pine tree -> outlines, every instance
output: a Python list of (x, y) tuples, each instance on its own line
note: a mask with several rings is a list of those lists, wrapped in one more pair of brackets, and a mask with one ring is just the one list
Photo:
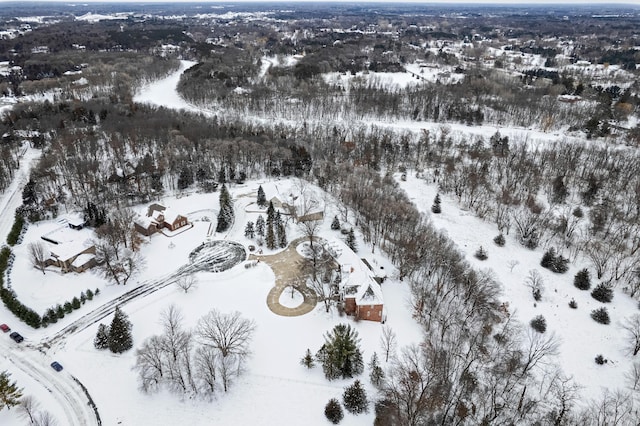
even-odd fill
[(261, 185), (260, 185), (257, 192), (257, 203), (259, 207), (265, 207), (267, 204), (267, 202), (265, 194), (263, 189)]
[(545, 268), (551, 268), (554, 262), (555, 262), (556, 256), (555, 248), (551, 247), (544, 254), (541, 260), (540, 265)]
[(315, 362), (312, 354), (310, 350), (311, 349), (307, 349), (305, 356), (301, 359), (300, 363), (309, 369), (313, 368), (315, 366)]
[(375, 351), (372, 356), (368, 366), (370, 371), (370, 381), (375, 387), (379, 387), (384, 379), (384, 371), (380, 366), (378, 360), (377, 354)]
[(357, 243), (355, 235), (353, 228), (351, 228), (348, 233), (347, 235), (346, 242), (347, 246), (354, 252), (357, 252)]
[(266, 222), (267, 224), (272, 223), (274, 222), (276, 214), (275, 209), (272, 202), (270, 200), (267, 210), (267, 217)]
[(97, 333), (94, 339), (94, 347), (100, 350), (109, 348), (109, 328), (103, 323), (99, 324)]
[(86, 294), (86, 296), (88, 300), (92, 300), (94, 296), (94, 294), (92, 290), (91, 289), (87, 289)]
[(265, 223), (264, 219), (262, 215), (259, 215), (256, 221), (255, 228), (256, 234), (260, 237), (264, 237), (265, 235)]
[(279, 227), (278, 228), (278, 232), (279, 248), (283, 248), (287, 247), (288, 244), (285, 227), (283, 223), (280, 223)]
[(436, 197), (434, 198), (434, 202), (431, 208), (431, 209), (434, 214), (438, 214), (441, 213), (441, 199), (439, 195), (440, 194), (436, 194)]
[(581, 270), (575, 275), (574, 280), (574, 286), (581, 290), (589, 290), (591, 285), (590, 279), (590, 275), (589, 270), (585, 268)]
[(353, 384), (345, 389), (343, 396), (343, 403), (346, 410), (354, 414), (359, 414), (363, 412), (368, 412), (368, 401), (366, 393), (359, 380), (356, 380)]
[(267, 223), (266, 228), (266, 244), (267, 248), (271, 249), (275, 249), (276, 247), (276, 240), (274, 230), (273, 223)]
[(325, 407), (325, 414), (326, 418), (334, 424), (338, 424), (342, 420), (344, 416), (342, 408), (338, 400), (334, 398), (332, 398)]
[(253, 239), (255, 236), (255, 232), (254, 225), (252, 221), (248, 221), (245, 228), (245, 234), (244, 232), (245, 237), (249, 239)]
[(220, 192), (219, 200), (220, 208), (218, 216), (218, 222), (216, 228), (216, 232), (223, 232), (227, 230), (231, 225), (233, 221), (234, 217), (233, 207), (231, 197), (225, 185), (223, 185)]
[(316, 356), (322, 364), (325, 377), (330, 380), (336, 379), (340, 377), (345, 378), (349, 378), (362, 373), (364, 366), (361, 352), (359, 348), (359, 337), (357, 331), (347, 324), (337, 324), (331, 332), (325, 335), (325, 343)]
[(117, 306), (114, 315), (109, 331), (108, 345), (110, 350), (115, 353), (122, 353), (132, 348), (133, 344), (131, 333), (131, 324), (126, 314)]
[(83, 305), (86, 302), (87, 298), (86, 294), (84, 293), (86, 292), (81, 292), (80, 297), (80, 301)]
[(73, 310), (72, 304), (68, 301), (64, 303), (63, 307), (65, 314), (68, 314), (72, 312)]
[(3, 371), (5, 372), (0, 373), (0, 411), (5, 408), (9, 409), (20, 404), (20, 400), (22, 396), (22, 390), (18, 388), (16, 382), (10, 382), (10, 375), (7, 371)]
[(340, 228), (340, 224), (339, 220), (337, 216), (334, 216), (334, 218), (331, 224), (331, 229), (334, 230), (339, 230)]
[(58, 319), (60, 319), (64, 318), (65, 314), (65, 311), (62, 305), (58, 304), (56, 307), (56, 315)]
[(78, 309), (81, 307), (81, 303), (79, 299), (76, 297), (75, 296), (72, 300), (71, 305), (73, 309)]

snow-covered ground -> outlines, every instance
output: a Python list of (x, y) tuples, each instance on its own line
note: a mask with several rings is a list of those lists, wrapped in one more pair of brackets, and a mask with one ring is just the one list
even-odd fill
[[(406, 181), (397, 180), (419, 209), (431, 218), (435, 227), (444, 231), (474, 267), (480, 270), (489, 270), (502, 286), (502, 300), (508, 303), (510, 314), (528, 328), (530, 319), (542, 314), (547, 322), (547, 333), (555, 333), (561, 343), (557, 364), (583, 388), (581, 400), (585, 403), (602, 395), (605, 387), (612, 391), (625, 388), (625, 377), (632, 365), (631, 357), (625, 351), (624, 331), (620, 328), (622, 320), (638, 312), (637, 302), (620, 291), (616, 289), (613, 302), (608, 304), (601, 303), (592, 298), (589, 291), (582, 291), (573, 286), (574, 275), (582, 268), (589, 267), (588, 263), (580, 259), (563, 274), (557, 274), (539, 266), (545, 249), (530, 250), (519, 244), (513, 235), (506, 235), (506, 245), (500, 248), (492, 242), (499, 233), (495, 225), (475, 217), (473, 213), (459, 209), (455, 200), (441, 194), (442, 202), (442, 214), (431, 214), (430, 209), (437, 192), (437, 186), (408, 172)], [(541, 301), (536, 303), (532, 296), (530, 288), (525, 285), (525, 279), (531, 270), (537, 270), (543, 278), (545, 288)], [(591, 311), (606, 305), (611, 318), (611, 325), (597, 324), (590, 316)], [(473, 256), (481, 245), (488, 252), (488, 259), (483, 262)], [(600, 354), (609, 362), (604, 365), (597, 365), (593, 359)], [(567, 305), (572, 298), (578, 303), (578, 309), (572, 309)], [(512, 269), (510, 262), (518, 262)]]
[[(275, 278), (268, 265), (261, 263), (249, 270), (240, 265), (223, 272), (200, 272), (195, 274), (197, 285), (187, 293), (173, 284), (128, 303), (122, 307), (132, 322), (135, 347), (139, 347), (146, 337), (161, 333), (160, 312), (173, 303), (184, 313), (186, 327), (193, 327), (198, 319), (214, 308), (224, 312), (240, 311), (242, 315), (255, 321), (257, 328), (251, 347), (253, 352), (246, 372), (232, 387), (228, 394), (218, 394), (215, 400), (185, 399), (165, 392), (150, 395), (140, 392), (134, 371), (135, 349), (119, 356), (93, 349), (93, 341), (98, 324), (71, 335), (61, 344), (55, 344), (45, 355), (37, 354), (45, 366), (56, 358), (66, 369), (59, 375), (73, 374), (86, 386), (97, 405), (103, 424), (137, 424), (172, 425), (184, 422), (195, 425), (226, 424), (254, 424), (271, 425), (292, 424), (325, 425), (324, 406), (330, 398), (341, 398), (342, 392), (353, 380), (326, 381), (319, 366), (309, 371), (298, 363), (308, 347), (314, 354), (323, 343), (323, 334), (340, 322), (350, 322), (359, 331), (365, 362), (376, 351), (380, 352), (381, 324), (367, 321), (355, 322), (334, 312), (326, 314), (321, 303), (309, 314), (298, 317), (280, 317), (270, 311), (266, 304), (267, 294), (274, 285)], [(108, 284), (94, 270), (81, 274), (60, 274), (49, 269), (44, 276), (24, 259), (26, 244), (60, 225), (59, 220), (42, 223), (29, 229), (22, 244), (15, 248), (17, 259), (11, 274), (13, 286), (26, 304), (42, 309), (56, 300), (64, 301), (85, 289), (99, 287), (102, 294), (59, 322), (42, 330), (31, 330), (14, 320), (8, 320), (24, 334), (28, 342), (33, 343), (52, 335), (67, 324), (136, 285), (118, 286)], [(195, 194), (190, 196), (163, 199), (163, 203), (188, 216), (196, 226), (172, 237), (157, 234), (148, 239), (142, 250), (146, 263), (145, 273), (135, 280), (141, 282), (161, 278), (189, 262), (189, 253), (208, 239), (217, 210), (218, 194)], [(236, 219), (233, 228), (225, 234), (213, 234), (210, 238), (241, 242), (246, 246), (257, 242), (244, 238), (244, 227), (248, 219), (254, 221), (261, 210), (256, 210), (255, 199), (260, 183), (268, 198), (294, 192), (299, 185), (293, 180), (276, 180), (233, 185), (230, 190), (235, 202)], [(383, 286), (388, 324), (397, 334), (400, 345), (419, 342), (421, 330), (411, 318), (406, 284), (389, 279)], [(41, 384), (35, 383), (17, 373), (15, 377), (28, 395), (32, 394), (63, 421), (65, 415), (60, 403), (47, 398)], [(392, 265), (378, 254), (372, 256), (363, 241), (358, 241), (362, 255), (373, 265), (393, 271)], [(346, 414), (345, 424), (356, 425), (372, 424), (374, 416), (372, 405), (369, 414), (357, 416)], [(12, 426), (22, 424), (14, 411), (0, 413), (0, 424)], [(330, 238), (343, 238), (338, 231), (329, 230), (331, 220), (327, 218), (319, 234)], [(290, 221), (287, 230), (290, 241), (302, 235), (301, 231)], [(374, 392), (365, 373), (360, 379), (367, 384), (370, 396)], [(297, 304), (290, 292), (284, 292), (288, 303)], [(330, 219), (335, 213), (329, 205), (326, 215)], [(320, 191), (309, 185), (306, 191)], [(4, 366), (12, 372), (12, 366), (5, 362)]]
[[(194, 326), (198, 318), (215, 308), (223, 312), (239, 311), (257, 324), (247, 371), (232, 387), (228, 394), (218, 394), (215, 400), (185, 399), (163, 392), (151, 395), (140, 393), (134, 371), (135, 349), (118, 356), (92, 348), (97, 324), (71, 334), (42, 355), (28, 346), (50, 336), (91, 310), (144, 282), (162, 279), (189, 262), (189, 252), (209, 239), (223, 239), (247, 245), (256, 243), (243, 237), (246, 220), (256, 220), (258, 213), (253, 204), (258, 185), (262, 184), (268, 199), (275, 195), (288, 194), (299, 189), (294, 180), (267, 180), (231, 186), (236, 215), (233, 229), (222, 235), (211, 232), (218, 206), (218, 194), (194, 194), (182, 197), (168, 197), (161, 202), (187, 215), (194, 224), (193, 228), (171, 237), (154, 234), (141, 249), (147, 263), (144, 273), (127, 286), (109, 285), (95, 270), (82, 274), (65, 274), (49, 271), (44, 276), (25, 261), (25, 244), (39, 238), (43, 229), (56, 223), (43, 223), (29, 229), (22, 244), (14, 249), (17, 258), (11, 273), (12, 285), (27, 305), (42, 309), (57, 300), (62, 303), (87, 288), (101, 288), (100, 296), (47, 329), (31, 330), (18, 322), (4, 307), (0, 307), (0, 318), (25, 335), (25, 344), (18, 346), (4, 335), (0, 344), (0, 368), (9, 370), (28, 394), (32, 395), (63, 424), (72, 424), (85, 413), (69, 412), (69, 404), (60, 398), (59, 392), (72, 375), (84, 383), (96, 403), (104, 425), (245, 424), (275, 425), (290, 424), (325, 425), (324, 406), (331, 397), (339, 398), (351, 380), (326, 381), (319, 367), (308, 371), (298, 362), (308, 348), (316, 352), (323, 341), (323, 334), (339, 322), (352, 322), (334, 312), (327, 314), (321, 304), (310, 314), (299, 317), (279, 317), (267, 309), (266, 298), (276, 279), (266, 264), (247, 269), (239, 265), (223, 272), (197, 272), (197, 287), (186, 293), (171, 284), (122, 306), (133, 324), (134, 346), (139, 347), (146, 337), (160, 333), (159, 313), (173, 303), (181, 309), (187, 326)], [(492, 269), (504, 288), (504, 300), (510, 302), (511, 312), (526, 324), (534, 315), (543, 314), (548, 320), (548, 332), (555, 332), (562, 340), (559, 364), (581, 384), (587, 397), (599, 396), (602, 387), (614, 388), (622, 383), (628, 366), (624, 359), (618, 334), (613, 332), (619, 321), (635, 309), (635, 304), (618, 293), (610, 311), (613, 320), (610, 326), (599, 325), (589, 318), (589, 313), (597, 304), (589, 295), (574, 288), (571, 279), (579, 267), (573, 266), (565, 275), (555, 275), (539, 267), (540, 251), (531, 253), (508, 236), (506, 248), (498, 248), (490, 241), (498, 233), (492, 226), (457, 208), (451, 200), (443, 196), (443, 213), (433, 218), (435, 224), (447, 232), (476, 267)], [(397, 333), (400, 346), (420, 341), (422, 332), (410, 316), (408, 284), (393, 279), (393, 266), (382, 255), (374, 254), (359, 238), (358, 245), (370, 264), (383, 268), (390, 277), (383, 286), (387, 324)], [(172, 108), (200, 111), (180, 98), (175, 89), (181, 72), (194, 63), (183, 61), (180, 71), (141, 90), (134, 100)], [(365, 362), (379, 348), (381, 324), (361, 321), (352, 325), (359, 331)], [(427, 211), (435, 195), (436, 188), (409, 176), (402, 184), (421, 210)], [(547, 284), (543, 300), (534, 307), (529, 290), (522, 282), (530, 269), (538, 269)], [(531, 143), (544, 143), (551, 135), (524, 129), (498, 129), (505, 135), (523, 137)], [(452, 132), (489, 136), (497, 130), (494, 126), (472, 127), (450, 125)], [(23, 351), (30, 363), (47, 372), (34, 376), (11, 360)], [(440, 128), (441, 123), (388, 123), (393, 127), (415, 131)], [(329, 226), (334, 213), (332, 203), (328, 203), (321, 235), (343, 238)], [(371, 406), (369, 414), (357, 416), (346, 414), (344, 425), (372, 424), (374, 416)], [(0, 424), (10, 426), (23, 424), (15, 410), (0, 412)], [(19, 196), (17, 182), (14, 188), (5, 192), (1, 201), (10, 212)], [(471, 256), (481, 244), (489, 251), (489, 260), (481, 262)], [(54, 358), (66, 366), (62, 373), (45, 370)], [(592, 359), (600, 353), (611, 361), (606, 366), (596, 366)], [(302, 234), (291, 222), (288, 226), (289, 241)], [(82, 396), (75, 387), (67, 387), (64, 391), (78, 401)], [(578, 302), (578, 310), (572, 310), (566, 305), (572, 297)], [(365, 374), (361, 378), (372, 396), (373, 391)], [(8, 220), (0, 223), (0, 235), (5, 235)], [(511, 260), (519, 262), (512, 272), (506, 263)], [(47, 380), (57, 383), (54, 389), (47, 387)]]

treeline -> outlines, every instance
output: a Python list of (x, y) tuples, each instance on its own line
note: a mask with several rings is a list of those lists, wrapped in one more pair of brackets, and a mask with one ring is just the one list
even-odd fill
[(12, 128), (14, 132), (30, 123), (34, 117), (38, 118), (44, 141), (42, 157), (33, 169), (21, 212), (32, 220), (56, 215), (61, 206), (67, 204), (85, 205), (90, 201), (99, 205), (115, 206), (122, 204), (146, 202), (160, 196), (164, 190), (183, 190), (193, 186), (204, 190), (215, 187), (214, 183), (232, 182), (267, 174), (276, 176), (302, 175), (308, 172), (312, 165), (310, 154), (304, 147), (311, 136), (302, 136), (272, 128), (238, 122), (221, 122), (217, 119), (143, 106), (114, 104), (101, 101), (91, 101), (80, 103), (43, 104), (27, 106), (17, 106), (5, 120), (4, 125)]

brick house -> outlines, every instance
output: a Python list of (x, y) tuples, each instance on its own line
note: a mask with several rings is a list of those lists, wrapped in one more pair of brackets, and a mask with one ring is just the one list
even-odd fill
[(134, 226), (137, 231), (145, 236), (149, 236), (165, 228), (171, 231), (175, 231), (189, 224), (188, 219), (184, 216), (171, 209), (156, 203), (149, 205), (146, 216), (139, 216), (134, 222)]
[(365, 261), (357, 256), (343, 241), (336, 239), (329, 242), (330, 249), (339, 265), (342, 273), (340, 288), (340, 297), (344, 304), (345, 313), (353, 316), (360, 320), (365, 320), (379, 322), (385, 322), (384, 300), (380, 282)]

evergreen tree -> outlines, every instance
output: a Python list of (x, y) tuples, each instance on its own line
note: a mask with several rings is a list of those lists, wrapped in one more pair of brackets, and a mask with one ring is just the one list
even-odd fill
[(588, 269), (584, 268), (577, 273), (574, 278), (574, 286), (581, 290), (589, 290), (591, 285), (590, 278), (590, 274)]
[(382, 383), (384, 379), (384, 371), (380, 366), (378, 360), (377, 354), (378, 353), (374, 352), (368, 365), (370, 373), (370, 380), (373, 385), (378, 388)]
[(58, 304), (56, 307), (56, 315), (58, 319), (60, 319), (64, 318), (65, 314), (65, 311), (62, 305)]
[(552, 187), (552, 201), (555, 203), (563, 203), (566, 199), (568, 195), (568, 191), (565, 185), (563, 180), (563, 176), (558, 176), (553, 180)]
[(133, 344), (131, 333), (131, 324), (126, 314), (120, 310), (119, 306), (117, 306), (114, 315), (109, 331), (108, 344), (110, 350), (114, 353), (122, 353), (132, 348)]
[(80, 298), (79, 300), (76, 296), (72, 299), (71, 305), (73, 309), (79, 309), (81, 306)]
[(551, 247), (544, 254), (541, 260), (540, 265), (545, 268), (551, 268), (554, 262), (555, 262), (556, 256), (555, 248)]
[(368, 401), (366, 393), (359, 380), (356, 380), (353, 384), (345, 389), (343, 396), (343, 402), (345, 409), (353, 414), (358, 414), (368, 411)]
[(284, 248), (287, 247), (288, 243), (286, 232), (286, 230), (284, 224), (281, 224), (279, 229), (278, 230), (279, 244), (280, 248)]
[(364, 366), (361, 352), (359, 348), (359, 337), (357, 331), (347, 324), (337, 324), (331, 332), (325, 335), (325, 343), (316, 356), (322, 364), (325, 377), (330, 380), (336, 379), (340, 377), (345, 378), (349, 378), (362, 373)]
[(275, 228), (274, 230), (276, 214), (275, 209), (272, 202), (269, 202), (269, 205), (267, 209), (266, 230), (266, 235), (265, 237), (267, 248), (271, 249), (275, 249), (277, 246), (276, 241)]
[(338, 424), (342, 420), (344, 416), (342, 408), (338, 400), (334, 398), (332, 398), (325, 407), (325, 414), (326, 418), (334, 424)]
[(64, 303), (63, 307), (65, 314), (68, 314), (72, 312), (73, 310), (72, 304), (68, 301)]
[(57, 323), (58, 318), (56, 313), (54, 309), (52, 308), (48, 308), (45, 314), (46, 318), (47, 316), (47, 321), (50, 323)]
[(86, 292), (81, 292), (80, 297), (80, 301), (83, 305), (86, 302), (87, 298), (86, 294), (84, 293)]
[(256, 234), (260, 237), (264, 237), (265, 235), (265, 223), (264, 219), (262, 215), (259, 215), (256, 221), (255, 226), (255, 230)]
[(16, 382), (10, 382), (10, 375), (7, 371), (3, 371), (5, 372), (0, 373), (0, 411), (5, 408), (9, 409), (20, 404), (20, 400), (22, 396), (22, 390), (18, 388)]
[(276, 240), (274, 231), (274, 227), (273, 223), (271, 223), (267, 222), (266, 229), (266, 238), (265, 236), (267, 248), (271, 249), (275, 249), (276, 247)]
[(245, 228), (245, 234), (244, 232), (245, 237), (249, 239), (253, 239), (255, 236), (255, 232), (254, 225), (252, 221), (248, 221)]
[(227, 189), (225, 184), (223, 185), (220, 192), (219, 200), (220, 208), (218, 216), (218, 221), (216, 229), (216, 232), (223, 232), (227, 230), (231, 225), (233, 221), (234, 217), (233, 206), (230, 194)]
[(86, 294), (87, 300), (92, 300), (94, 295), (93, 291), (91, 289), (87, 289)]
[(267, 204), (267, 202), (265, 194), (263, 189), (261, 185), (260, 185), (257, 192), (257, 203), (259, 207), (265, 207)]
[(353, 228), (351, 228), (348, 233), (347, 236), (346, 240), (346, 244), (353, 252), (357, 252), (357, 243), (355, 235)]
[(101, 323), (99, 325), (97, 333), (94, 339), (94, 347), (97, 349), (105, 349), (109, 348), (109, 329), (106, 325)]
[(339, 220), (337, 216), (334, 216), (334, 218), (331, 224), (331, 229), (334, 230), (339, 230), (340, 228), (340, 224)]
[(434, 214), (438, 214), (441, 213), (441, 199), (439, 195), (440, 194), (436, 194), (436, 197), (434, 198), (434, 202), (431, 208), (431, 209)]
[(312, 354), (310, 350), (311, 349), (307, 349), (305, 356), (301, 359), (300, 363), (309, 369), (313, 368), (315, 366), (315, 362)]

